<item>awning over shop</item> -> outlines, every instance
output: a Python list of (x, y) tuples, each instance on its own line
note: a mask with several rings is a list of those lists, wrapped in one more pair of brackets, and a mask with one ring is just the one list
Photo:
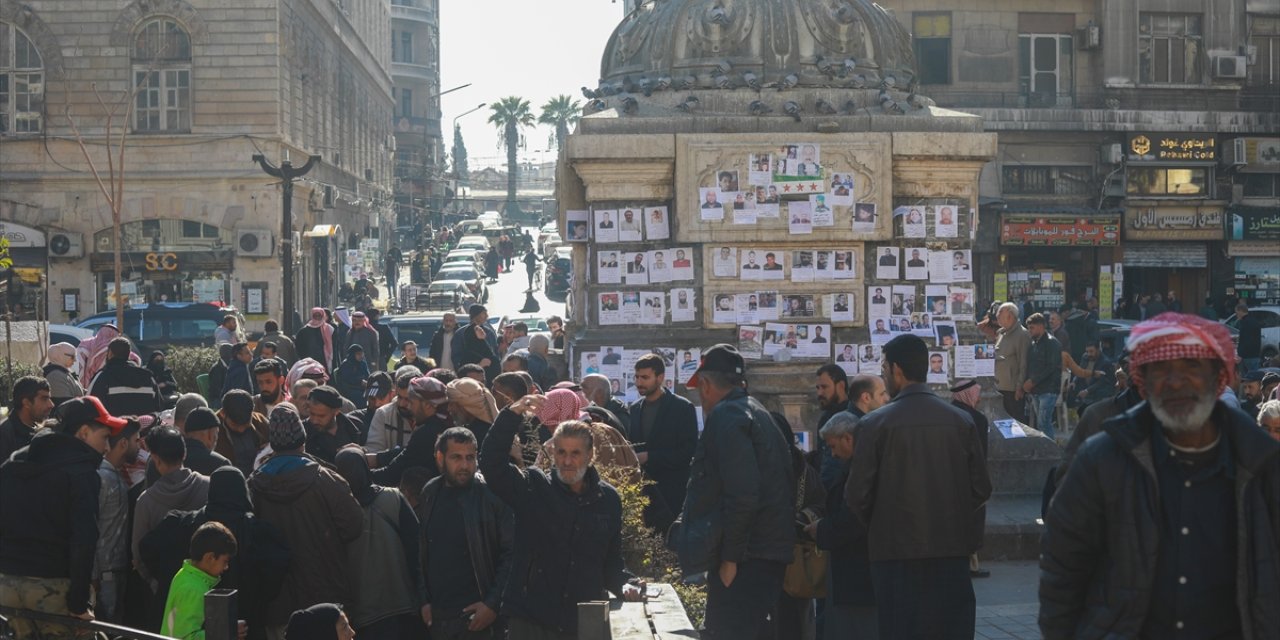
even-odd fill
[(304, 232), (303, 237), (312, 238), (340, 237), (342, 231), (340, 225), (316, 225), (311, 230)]

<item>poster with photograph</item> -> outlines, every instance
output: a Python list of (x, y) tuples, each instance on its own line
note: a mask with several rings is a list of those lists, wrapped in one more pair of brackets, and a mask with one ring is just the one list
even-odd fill
[(676, 379), (679, 384), (685, 384), (696, 372), (700, 364), (701, 350), (695, 347), (693, 348), (687, 348), (678, 350), (677, 356), (679, 364), (676, 368)]
[(756, 187), (756, 209), (758, 218), (779, 218), (780, 204), (781, 199), (776, 186), (771, 185), (767, 187)]
[(849, 375), (856, 374), (858, 370), (859, 351), (860, 347), (856, 344), (848, 344), (838, 343), (834, 344), (835, 362)]
[(936, 211), (934, 220), (935, 236), (941, 238), (956, 238), (958, 234), (958, 217), (955, 205), (939, 205), (932, 208)]
[(882, 346), (878, 344), (869, 344), (862, 346), (859, 357), (859, 372), (876, 375), (882, 375), (882, 365), (883, 353)]
[(662, 325), (665, 323), (665, 308), (664, 303), (665, 295), (661, 292), (641, 292), (642, 313), (641, 320), (641, 324)]
[(670, 281), (690, 281), (694, 280), (694, 269), (693, 265), (694, 249), (685, 247), (678, 247), (674, 249), (674, 257), (671, 262), (671, 270)]
[(699, 197), (700, 219), (704, 221), (710, 221), (723, 220), (725, 208), (718, 189), (714, 187), (707, 188), (699, 188)]
[(798, 344), (795, 325), (778, 323), (764, 323), (763, 350), (764, 355), (772, 357), (783, 349), (794, 350), (798, 347)]
[(664, 240), (670, 238), (670, 232), (668, 210), (666, 206), (647, 207), (644, 219), (645, 225), (645, 235), (647, 240)]
[(852, 173), (833, 173), (830, 180), (830, 188), (828, 192), (827, 204), (831, 206), (851, 206), (854, 202), (854, 177)]
[(642, 312), (640, 292), (634, 291), (623, 291), (621, 294), (621, 320), (623, 324), (639, 324), (642, 320)]
[(895, 334), (911, 334), (913, 331), (911, 317), (908, 315), (894, 315), (890, 317), (890, 331)]
[(581, 376), (601, 373), (600, 360), (598, 351), (584, 351), (579, 354), (579, 360)]
[(929, 284), (925, 286), (925, 304), (922, 310), (932, 314), (936, 318), (940, 317), (945, 318), (950, 316), (947, 306), (949, 295), (949, 287), (946, 285), (937, 285)]
[(597, 283), (602, 284), (622, 284), (622, 271), (620, 267), (619, 256), (619, 252), (614, 250), (605, 250), (598, 253)]
[(816, 303), (814, 295), (810, 294), (785, 294), (783, 297), (783, 307), (781, 311), (781, 317), (785, 319), (810, 318), (816, 316)]
[(973, 346), (975, 361), (975, 375), (981, 377), (994, 377), (995, 373), (995, 363), (996, 359), (995, 346), (992, 344), (982, 344)]
[(764, 352), (763, 345), (763, 331), (762, 327), (756, 325), (738, 326), (738, 347), (740, 355), (745, 359), (754, 360), (758, 360), (762, 358)]
[(603, 367), (615, 367), (622, 366), (626, 350), (620, 346), (608, 346), (600, 348), (601, 358), (601, 363)]
[(823, 250), (814, 252), (814, 274), (815, 280), (833, 280), (835, 276), (833, 267), (834, 259), (834, 252)]
[(809, 203), (812, 216), (811, 222), (813, 227), (830, 227), (834, 226), (834, 213), (828, 200), (828, 196), (823, 194), (810, 195)]
[(648, 271), (649, 283), (655, 284), (669, 282), (672, 278), (673, 273), (671, 263), (669, 259), (670, 250), (654, 250), (647, 253)]
[(946, 320), (940, 320), (934, 319), (934, 338), (938, 347), (949, 349), (956, 346), (958, 341), (957, 336), (956, 325), (954, 321)]
[(897, 247), (884, 247), (878, 252), (876, 260), (877, 264), (876, 275), (876, 279), (887, 280), (896, 280), (900, 278), (899, 261), (899, 253), (900, 249)]
[(858, 260), (857, 252), (853, 250), (838, 250), (834, 252), (834, 271), (833, 276), (836, 280), (857, 278)]
[(584, 243), (589, 241), (590, 233), (589, 212), (585, 210), (568, 210), (566, 213), (566, 231), (568, 236), (564, 240), (568, 242), (580, 242)]
[(875, 285), (877, 286), (868, 286), (868, 316), (872, 318), (877, 317), (886, 318), (891, 315), (890, 310), (890, 302), (892, 291), (891, 287), (887, 286)]
[(828, 310), (828, 316), (832, 322), (853, 322), (855, 313), (854, 294), (850, 293), (834, 293), (824, 295), (823, 309)]
[(761, 274), (760, 278), (763, 280), (784, 280), (784, 267), (783, 263), (786, 257), (786, 252), (782, 251), (765, 250), (763, 254), (764, 259), (764, 263), (761, 267)]
[(957, 319), (973, 319), (975, 312), (975, 308), (973, 303), (974, 297), (974, 293), (972, 288), (951, 286), (949, 289), (950, 301), (949, 305), (950, 316)]
[(712, 321), (716, 324), (733, 324), (736, 320), (736, 312), (735, 295), (730, 293), (716, 293), (713, 298), (713, 316)]
[(669, 294), (671, 299), (669, 305), (671, 310), (672, 322), (691, 322), (695, 320), (696, 307), (695, 290), (691, 288), (678, 288), (670, 290)]
[(831, 329), (830, 324), (810, 324), (808, 325), (797, 325), (797, 334), (799, 345), (796, 355), (800, 357), (810, 358), (831, 359), (831, 347), (830, 343)]
[(895, 217), (900, 217), (902, 221), (904, 238), (926, 238), (926, 231), (925, 216), (921, 206), (903, 206), (895, 209)]
[(917, 303), (917, 288), (913, 285), (894, 285), (892, 294), (890, 315), (909, 315), (918, 310), (919, 306)]
[(791, 252), (792, 261), (791, 278), (791, 282), (810, 282), (814, 281), (816, 276), (815, 257), (814, 252), (810, 250), (797, 250)]
[(771, 183), (772, 174), (773, 158), (772, 154), (766, 153), (753, 153), (748, 155), (748, 186), (763, 187), (767, 188)]
[(935, 283), (948, 283), (953, 282), (952, 252), (947, 250), (941, 251), (929, 251), (929, 266), (930, 280)]
[(929, 366), (926, 377), (926, 382), (930, 384), (950, 384), (949, 367), (949, 352), (938, 350), (931, 350), (929, 353)]
[(788, 208), (789, 232), (793, 235), (806, 235), (811, 234), (813, 228), (811, 203), (796, 201), (788, 204)]
[(643, 240), (642, 221), (643, 209), (632, 207), (628, 207), (620, 210), (621, 214), (618, 224), (618, 238), (620, 242), (639, 242)]
[(758, 315), (759, 315), (758, 296), (756, 293), (742, 293), (735, 295), (735, 322), (739, 324), (754, 324), (759, 322)]
[(722, 169), (716, 172), (717, 185), (718, 192), (728, 201), (732, 202), (732, 196), (728, 194), (736, 194), (740, 192), (739, 173), (737, 169)]
[(778, 320), (780, 316), (779, 299), (780, 297), (778, 291), (756, 291), (759, 308), (758, 316), (760, 321), (773, 320)]
[(965, 283), (973, 282), (971, 266), (971, 250), (954, 250), (949, 252), (951, 257), (952, 282)]
[(886, 343), (897, 334), (892, 328), (892, 318), (888, 316), (883, 317), (874, 317), (869, 320), (870, 330), (870, 338), (873, 344), (878, 345), (882, 345)]
[(922, 338), (934, 338), (934, 333), (931, 314), (920, 312), (910, 314), (911, 322), (911, 330), (912, 334)]
[(621, 254), (625, 265), (624, 283), (627, 285), (644, 285), (649, 283), (648, 277), (647, 256), (646, 252), (625, 252)]
[(762, 273), (763, 261), (762, 256), (758, 257), (756, 249), (749, 249), (741, 253), (741, 279), (745, 281), (758, 280), (764, 280)]
[(603, 292), (598, 295), (598, 313), (600, 325), (614, 325), (621, 324), (620, 299), (620, 294), (617, 292)]
[(928, 280), (929, 276), (928, 257), (929, 253), (927, 249), (916, 247), (912, 247), (908, 249), (903, 249), (906, 253), (905, 280)]
[(712, 259), (714, 276), (725, 278), (732, 278), (736, 277), (738, 272), (737, 253), (736, 248), (728, 247), (720, 247), (714, 250)]
[(619, 241), (617, 224), (618, 216), (618, 211), (610, 209), (608, 210), (598, 210), (594, 212), (595, 216), (595, 238), (597, 243), (615, 243)]
[(784, 196), (795, 195), (804, 195), (823, 192), (827, 183), (822, 179), (823, 171), (821, 163), (820, 145), (806, 143), (783, 145), (774, 156), (772, 186), (779, 187), (779, 193)]
[(875, 203), (856, 203), (854, 207), (852, 223), (852, 231), (856, 233), (870, 233), (875, 231), (877, 216)]
[(982, 345), (964, 345), (958, 346), (954, 349), (954, 375), (957, 380), (971, 379), (977, 377), (976, 368), (975, 351), (980, 350)]

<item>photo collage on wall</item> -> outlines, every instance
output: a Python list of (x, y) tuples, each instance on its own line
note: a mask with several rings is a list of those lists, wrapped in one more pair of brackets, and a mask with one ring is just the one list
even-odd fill
[[(629, 204), (618, 206), (600, 206), (587, 211), (568, 211), (565, 217), (570, 225), (576, 220), (583, 220), (589, 225), (594, 242), (588, 257), (594, 271), (595, 283), (604, 285), (639, 286), (693, 284), (696, 279), (696, 249), (691, 246), (653, 246), (672, 242), (671, 213), (666, 205)], [(598, 324), (603, 325), (666, 325), (670, 314), (670, 322), (693, 322), (696, 317), (695, 288), (678, 287), (647, 291), (621, 290), (600, 292), (595, 296)], [(642, 248), (627, 243), (644, 243)]]

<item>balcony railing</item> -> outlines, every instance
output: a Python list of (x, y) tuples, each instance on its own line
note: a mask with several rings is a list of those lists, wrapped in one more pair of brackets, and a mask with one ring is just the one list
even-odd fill
[(433, 66), (420, 64), (392, 61), (391, 70), (393, 78), (398, 77), (406, 77), (419, 80), (430, 83), (438, 81), (438, 74), (436, 70)]
[(418, 7), (393, 4), (391, 6), (391, 14), (393, 19), (403, 19), (432, 24), (436, 23), (435, 15), (428, 9)]

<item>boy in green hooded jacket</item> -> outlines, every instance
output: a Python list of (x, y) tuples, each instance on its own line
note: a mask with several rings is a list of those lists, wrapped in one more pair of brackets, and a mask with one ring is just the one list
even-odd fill
[(183, 640), (205, 640), (204, 624), (205, 620), (204, 603), (205, 594), (217, 584), (238, 549), (236, 539), (228, 528), (217, 522), (208, 522), (198, 528), (191, 540), (189, 559), (185, 560), (182, 567), (173, 577), (164, 610), (161, 634)]

